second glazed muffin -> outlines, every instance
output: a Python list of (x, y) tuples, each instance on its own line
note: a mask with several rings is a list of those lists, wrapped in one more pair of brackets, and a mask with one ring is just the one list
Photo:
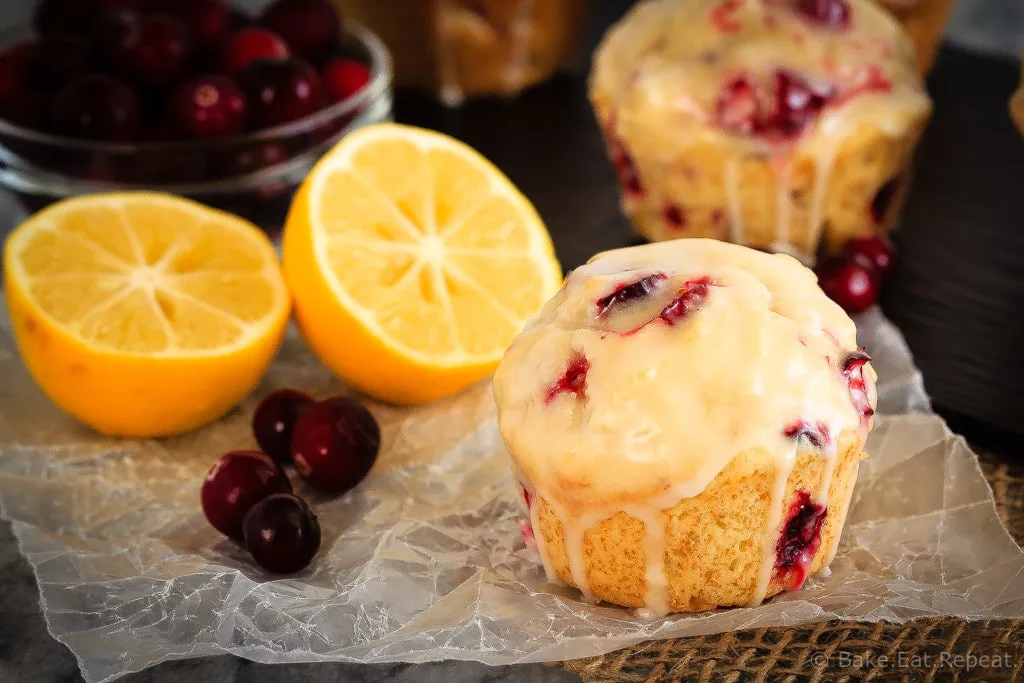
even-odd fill
[(832, 250), (854, 236), (889, 230), (895, 222), (907, 184), (907, 170), (931, 107), (915, 65), (912, 47), (892, 17), (868, 0), (834, 0), (811, 2), (796, 0), (650, 0), (634, 8), (601, 42), (591, 75), (590, 96), (620, 180), (623, 208), (640, 234), (653, 240), (687, 237), (713, 237), (763, 249), (787, 252), (811, 262), (822, 241)]
[(945, 32), (946, 25), (954, 4), (954, 0), (876, 0), (887, 9), (900, 21), (913, 44), (919, 69), (923, 74), (929, 72)]

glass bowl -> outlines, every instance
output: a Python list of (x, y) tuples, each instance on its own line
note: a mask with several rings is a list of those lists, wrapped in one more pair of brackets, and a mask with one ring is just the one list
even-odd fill
[[(185, 196), (244, 217), (274, 234), (281, 228), (293, 193), (314, 163), (346, 133), (368, 124), (392, 119), (392, 59), (382, 42), (369, 30), (349, 23), (342, 38), (346, 47), (367, 54), (371, 81), (355, 95), (329, 106), (308, 117), (276, 127), (219, 139), (120, 143), (82, 140), (37, 132), (0, 119), (0, 185), (11, 191), (33, 212), (67, 196), (106, 191), (154, 190)], [(8, 45), (26, 37), (25, 31), (5, 37)]]

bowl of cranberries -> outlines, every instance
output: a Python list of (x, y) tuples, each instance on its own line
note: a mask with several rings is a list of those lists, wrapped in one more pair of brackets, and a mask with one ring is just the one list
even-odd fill
[(372, 32), (344, 21), (328, 0), (273, 0), (257, 15), (248, 15), (222, 0), (42, 0), (35, 6), (32, 26), (0, 37), (0, 182), (34, 210), (69, 195), (108, 190), (154, 189), (187, 196), (244, 216), (271, 230), (280, 226), (295, 186), (319, 157), (350, 130), (391, 117), (392, 71), (388, 51)]

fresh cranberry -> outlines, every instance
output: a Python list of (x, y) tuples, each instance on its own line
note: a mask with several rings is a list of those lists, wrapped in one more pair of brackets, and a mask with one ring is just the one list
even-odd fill
[(321, 543), (321, 528), (316, 516), (305, 501), (290, 493), (278, 493), (267, 497), (254, 505), (244, 519), (244, 544), (256, 563), (266, 571), (277, 574), (289, 574), (299, 571), (307, 566), (319, 550)]
[(677, 205), (670, 204), (663, 207), (662, 212), (662, 217), (670, 229), (677, 230), (682, 230), (686, 225), (686, 216), (684, 210)]
[(187, 27), (179, 20), (168, 15), (153, 15), (144, 17), (125, 35), (115, 56), (115, 66), (120, 72), (145, 85), (163, 87), (174, 84), (184, 76), (191, 65), (194, 47), (192, 37)]
[(709, 16), (711, 22), (721, 33), (735, 33), (743, 27), (734, 15), (740, 8), (740, 4), (739, 0), (727, 0), (711, 8)]
[(831, 440), (830, 432), (827, 424), (822, 422), (810, 423), (801, 419), (791, 424), (784, 429), (782, 433), (785, 437), (798, 440), (802, 438), (806, 439), (813, 447), (821, 449), (828, 445)]
[(332, 102), (340, 102), (359, 92), (370, 82), (370, 71), (366, 66), (357, 61), (345, 59), (333, 59), (326, 64), (321, 73), (323, 84), (328, 96)]
[(703, 277), (694, 280), (688, 281), (679, 289), (674, 298), (661, 312), (660, 318), (671, 325), (680, 321), (701, 307), (709, 294), (709, 288), (713, 284), (711, 278)]
[(845, 0), (799, 0), (797, 6), (798, 12), (815, 24), (833, 28), (848, 28), (850, 21), (850, 8)]
[(250, 107), (256, 127), (263, 128), (283, 124), (305, 117), (321, 109), (324, 103), (321, 82), (315, 70), (307, 63), (295, 58), (274, 60), (270, 59), (259, 59), (248, 66), (239, 78), (240, 84), (249, 97)]
[(240, 153), (232, 154), (229, 161), (224, 165), (227, 175), (243, 175), (255, 172), (282, 163), (288, 159), (289, 152), (283, 145), (276, 143), (261, 143), (253, 146)]
[(264, 12), (261, 19), (262, 25), (275, 32), (283, 38), (293, 53), (315, 63), (321, 62), (339, 42), (341, 20), (334, 8), (325, 0), (276, 0)]
[(878, 275), (873, 268), (843, 257), (832, 257), (822, 262), (816, 269), (820, 286), (826, 295), (850, 313), (861, 313), (876, 303), (879, 291)]
[(869, 212), (872, 219), (876, 224), (880, 224), (884, 223), (901, 182), (899, 178), (895, 178), (885, 183), (877, 192), (873, 198), (869, 208)]
[(753, 133), (757, 129), (761, 117), (759, 96), (755, 86), (746, 76), (739, 76), (726, 83), (718, 97), (716, 107), (718, 125), (727, 131), (735, 134), (744, 135)]
[(57, 34), (85, 34), (96, 15), (96, 0), (42, 0), (36, 5), (33, 15), (33, 24), (37, 32), (42, 35)]
[(531, 506), (531, 496), (529, 492), (525, 487), (521, 487), (522, 491), (523, 499), (528, 510)]
[(256, 60), (265, 59), (284, 59), (290, 56), (287, 44), (277, 35), (267, 30), (259, 28), (247, 28), (234, 33), (225, 46), (222, 55), (222, 67), (225, 72), (232, 75), (238, 75)]
[(645, 298), (658, 289), (663, 281), (667, 280), (667, 275), (663, 273), (655, 273), (632, 283), (620, 285), (610, 294), (600, 299), (596, 303), (598, 317), (605, 316), (613, 307), (617, 307), (638, 299)]
[(821, 530), (827, 514), (826, 508), (814, 503), (808, 491), (800, 490), (790, 507), (785, 524), (776, 547), (775, 575), (787, 582), (787, 587), (792, 590), (799, 589), (807, 578), (809, 567), (820, 546), (821, 540)]
[(870, 235), (872, 236), (857, 237), (850, 240), (844, 245), (844, 253), (853, 260), (859, 263), (873, 267), (883, 277), (892, 267), (894, 255), (894, 247), (889, 239), (880, 235)]
[(123, 83), (112, 77), (101, 74), (88, 74), (64, 86), (57, 94), (52, 104), (51, 119), (55, 131), (62, 135), (95, 140), (126, 141), (135, 138), (139, 129), (139, 101), (134, 92)]
[(86, 72), (90, 59), (90, 44), (82, 38), (68, 35), (52, 35), (40, 38), (36, 44), (29, 68), (29, 77), (34, 84), (44, 88), (61, 86)]
[(834, 86), (814, 84), (795, 72), (784, 70), (778, 70), (775, 75), (776, 85), (776, 110), (772, 121), (768, 123), (768, 128), (788, 139), (797, 136), (813, 121), (835, 96), (836, 92)]
[(579, 353), (570, 358), (566, 369), (562, 376), (548, 389), (545, 399), (545, 404), (550, 403), (558, 396), (563, 393), (574, 394), (578, 400), (586, 399), (587, 378), (590, 368), (590, 362), (586, 357)]
[(139, 27), (142, 15), (132, 11), (115, 11), (102, 14), (94, 23), (92, 31), (93, 49), (102, 65), (113, 70), (118, 70), (120, 66), (127, 58), (128, 46), (138, 39)]
[(296, 421), (307, 409), (315, 403), (315, 399), (306, 393), (290, 389), (282, 389), (272, 392), (264, 397), (253, 414), (252, 423), (253, 434), (262, 451), (278, 462), (291, 462), (291, 443)]
[(218, 0), (181, 0), (171, 11), (190, 31), (198, 45), (202, 48), (208, 50), (217, 48), (225, 42), (232, 29), (232, 20), (227, 6)]
[(200, 495), (203, 512), (212, 526), (226, 535), (237, 540), (243, 540), (243, 521), (246, 515), (255, 504), (272, 494), (293, 491), (287, 477), (277, 464), (266, 455), (253, 451), (236, 450), (225, 453), (209, 471), (202, 484)]
[(35, 52), (35, 44), (29, 41), (25, 41), (11, 46), (0, 53), (0, 109), (10, 104), (25, 87), (27, 77)]
[(842, 363), (842, 374), (847, 382), (852, 403), (861, 416), (862, 425), (866, 428), (871, 417), (875, 412), (871, 405), (863, 372), (864, 365), (872, 359), (863, 348), (846, 356)]
[(197, 138), (214, 138), (240, 133), (245, 129), (247, 105), (243, 94), (229, 77), (217, 75), (204, 75), (196, 78), (180, 87), (170, 101), (171, 117), (177, 130), (188, 137)]
[(296, 421), (292, 437), (291, 454), (298, 473), (313, 487), (327, 492), (342, 493), (355, 487), (367, 476), (377, 457), (380, 445), (380, 431), (377, 422), (368, 409), (353, 400), (345, 397), (337, 397), (313, 404)]

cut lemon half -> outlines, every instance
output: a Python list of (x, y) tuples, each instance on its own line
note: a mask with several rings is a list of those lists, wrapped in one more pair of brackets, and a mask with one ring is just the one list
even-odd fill
[(435, 132), (393, 124), (377, 124), (348, 135), (318, 163), (302, 185), (290, 209), (283, 237), (283, 271), (293, 295), (298, 326), (310, 347), (341, 380), (377, 398), (400, 404), (420, 403), (452, 394), (489, 375), (524, 324), (558, 288), (563, 277), (548, 234), (533, 206), (496, 167), (467, 145)]
[(132, 437), (156, 437), (188, 431), (220, 417), (254, 389), (280, 345), (289, 318), (289, 298), (272, 244), (258, 228), (236, 217), (184, 199), (154, 192), (97, 194), (62, 201), (29, 218), (8, 237), (4, 252), (5, 291), (15, 338), (27, 368), (42, 390), (63, 410), (101, 433)]

